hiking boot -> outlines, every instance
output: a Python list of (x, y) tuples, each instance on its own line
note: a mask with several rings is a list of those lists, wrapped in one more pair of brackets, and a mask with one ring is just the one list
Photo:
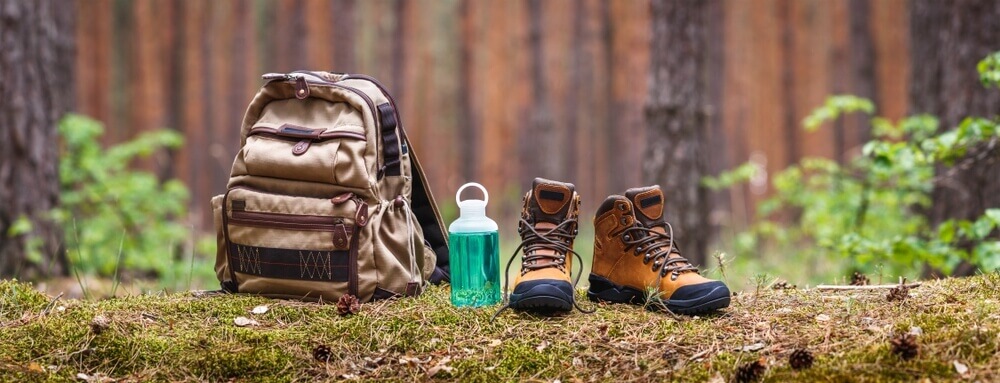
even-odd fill
[(724, 283), (702, 277), (696, 268), (682, 256), (673, 235), (672, 228), (663, 215), (664, 196), (659, 186), (628, 189), (624, 196), (616, 195), (609, 196), (598, 209), (594, 220), (595, 236), (593, 259), (588, 296), (591, 300), (621, 303), (648, 304), (650, 308), (666, 308), (675, 313), (688, 314), (700, 314), (726, 307), (730, 304), (730, 291)]
[(531, 190), (526, 193), (518, 230), (522, 241), (507, 266), (508, 270), (518, 251), (523, 250), (523, 255), (520, 274), (514, 282), (514, 287), (509, 296), (508, 307), (518, 310), (547, 314), (569, 311), (574, 307), (574, 288), (576, 281), (571, 279), (572, 255), (579, 257), (572, 249), (574, 240), (577, 234), (580, 199), (572, 184), (536, 178), (533, 183)]

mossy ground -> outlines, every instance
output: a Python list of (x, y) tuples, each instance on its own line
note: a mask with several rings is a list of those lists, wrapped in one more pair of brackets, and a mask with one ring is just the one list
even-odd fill
[[(350, 379), (399, 381), (430, 380), (493, 381), (503, 380), (572, 381), (730, 381), (737, 365), (762, 358), (768, 366), (764, 381), (860, 381), (961, 380), (953, 361), (969, 366), (968, 380), (1000, 381), (1000, 273), (974, 277), (926, 282), (902, 302), (887, 302), (884, 292), (822, 292), (814, 290), (749, 291), (736, 296), (731, 307), (714, 316), (677, 318), (625, 305), (598, 305), (595, 314), (574, 313), (558, 318), (537, 317), (506, 311), (491, 323), (490, 318), (496, 308), (458, 309), (450, 306), (447, 288), (434, 287), (419, 298), (364, 304), (358, 314), (344, 317), (337, 315), (335, 306), (265, 299), (260, 297), (199, 294), (145, 295), (96, 301), (58, 300), (34, 291), (30, 285), (11, 281), (0, 282), (0, 381), (68, 381), (83, 373), (95, 380), (105, 377), (121, 381), (191, 380), (206, 381), (302, 381)], [(919, 328), (920, 356), (905, 362), (890, 351), (889, 338)], [(815, 366), (797, 372), (788, 367), (787, 356), (796, 348), (806, 348), (816, 356)], [(317, 345), (328, 345), (332, 352), (327, 362), (316, 361), (311, 353)], [(236, 327), (234, 317), (247, 316), (259, 322), (258, 326)], [(98, 314), (110, 322), (104, 331), (93, 331), (91, 324)], [(269, 312), (254, 315), (249, 312), (257, 305), (268, 305)]]

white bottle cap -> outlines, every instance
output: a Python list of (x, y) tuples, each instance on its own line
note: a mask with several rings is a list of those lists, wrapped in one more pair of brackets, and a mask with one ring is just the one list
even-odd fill
[[(480, 184), (474, 182), (470, 182), (461, 186), (456, 193), (456, 202), (460, 209), (460, 215), (464, 217), (474, 217), (485, 216), (485, 209), (489, 199), (488, 191)], [(461, 196), (462, 191), (469, 187), (476, 187), (482, 191), (484, 198), (483, 200), (473, 199), (462, 200), (460, 196)]]

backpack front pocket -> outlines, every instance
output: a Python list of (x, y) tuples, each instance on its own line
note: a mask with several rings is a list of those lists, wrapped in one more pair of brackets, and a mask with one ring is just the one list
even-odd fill
[(263, 293), (274, 296), (336, 299), (347, 292), (357, 296), (357, 276), (358, 236), (360, 230), (367, 222), (367, 204), (350, 192), (329, 199), (297, 197), (266, 193), (244, 188), (234, 188), (228, 192), (223, 203), (225, 240), (228, 252), (228, 268), (238, 292)]
[(258, 126), (251, 129), (243, 149), (243, 157), (247, 174), (257, 176), (334, 184), (358, 188), (367, 187), (363, 151), (366, 139), (363, 133), (342, 127), (334, 130), (313, 129), (287, 124), (278, 127)]

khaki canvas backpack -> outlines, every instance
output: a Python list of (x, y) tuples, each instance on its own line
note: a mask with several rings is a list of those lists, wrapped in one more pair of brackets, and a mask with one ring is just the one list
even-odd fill
[(348, 293), (363, 301), (420, 294), (426, 283), (448, 280), (448, 237), (422, 170), (404, 132), (393, 98), (370, 76), (301, 71), (287, 74), (265, 74), (265, 84), (247, 107), (240, 134), (241, 149), (234, 162), (226, 193), (212, 198), (218, 244), (216, 272), (224, 290), (283, 298), (334, 301)]

